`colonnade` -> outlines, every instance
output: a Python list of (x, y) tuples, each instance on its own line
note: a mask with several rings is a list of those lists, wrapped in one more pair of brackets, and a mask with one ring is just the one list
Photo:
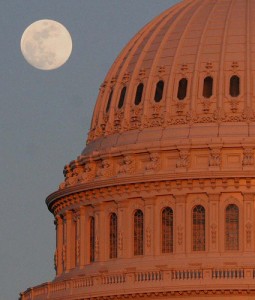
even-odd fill
[[(96, 262), (103, 262), (111, 260), (109, 255), (110, 247), (109, 237), (110, 229), (109, 220), (112, 213), (117, 214), (117, 259), (128, 259), (135, 258), (134, 251), (134, 212), (138, 209), (142, 211), (144, 216), (143, 223), (143, 258), (150, 256), (185, 255), (193, 256), (202, 255), (201, 251), (195, 252), (192, 246), (192, 209), (197, 205), (202, 205), (205, 209), (205, 250), (203, 253), (211, 254), (216, 256), (225, 252), (224, 243), (224, 223), (225, 217), (224, 212), (227, 205), (234, 204), (239, 207), (239, 249), (235, 252), (250, 252), (255, 251), (254, 238), (254, 194), (251, 193), (245, 194), (238, 192), (234, 193), (219, 193), (212, 194), (200, 193), (177, 195), (168, 195), (143, 198), (135, 198), (123, 200), (118, 202), (112, 201), (80, 206), (76, 208), (63, 211), (56, 216), (56, 224), (57, 244), (55, 256), (55, 263), (57, 276), (67, 273), (76, 268), (81, 269), (90, 264)], [(169, 206), (173, 211), (173, 252), (167, 254), (163, 253), (161, 248), (162, 226), (162, 210)], [(94, 245), (95, 257), (94, 262), (90, 262), (90, 220), (93, 216), (95, 223), (95, 230)]]

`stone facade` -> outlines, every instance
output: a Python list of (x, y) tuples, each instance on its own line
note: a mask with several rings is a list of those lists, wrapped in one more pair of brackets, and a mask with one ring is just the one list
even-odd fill
[(141, 298), (166, 299), (255, 299), (255, 172), (254, 159), (255, 139), (254, 84), (255, 64), (252, 58), (255, 44), (254, 18), (255, 2), (239, 0), (185, 0), (157, 17), (129, 42), (113, 65), (101, 86), (93, 117), (86, 147), (80, 156), (65, 167), (64, 172), (65, 178), (58, 190), (46, 199), (47, 206), (55, 217), (57, 245), (55, 255), (56, 277), (54, 281), (32, 288), (21, 294), (21, 300), (29, 300)]

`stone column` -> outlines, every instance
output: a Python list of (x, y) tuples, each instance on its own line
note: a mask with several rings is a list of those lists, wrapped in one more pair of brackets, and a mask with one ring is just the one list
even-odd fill
[(73, 215), (72, 211), (66, 211), (65, 216), (65, 220), (66, 224), (65, 229), (66, 227), (65, 238), (66, 236), (65, 254), (65, 271), (68, 272), (70, 271), (71, 267), (71, 260), (72, 242), (72, 215)]
[(106, 251), (105, 246), (106, 248), (105, 238), (106, 240), (105, 231), (105, 225), (106, 227), (105, 220), (105, 216), (104, 205), (102, 204), (100, 204), (96, 206), (95, 211), (95, 260), (98, 261), (105, 261), (106, 257)]
[(155, 197), (153, 201), (153, 220), (154, 218), (153, 227), (154, 225), (153, 232), (154, 232), (153, 239), (153, 254), (157, 256), (157, 255), (161, 255), (161, 241), (162, 231), (161, 212), (161, 208), (159, 208), (157, 204), (156, 197)]
[(220, 231), (219, 224), (219, 206), (220, 194), (210, 194), (208, 195), (209, 199), (209, 223), (208, 221), (209, 227), (209, 232), (208, 238), (209, 236), (209, 240), (207, 243), (209, 252), (218, 252), (219, 250), (219, 229)]
[(74, 262), (73, 262), (75, 267), (79, 267), (80, 265), (80, 234), (81, 230), (80, 225), (80, 210), (79, 210), (75, 212), (73, 225), (74, 229), (73, 231), (74, 233), (73, 245), (74, 251)]
[(85, 207), (81, 207), (80, 210), (80, 214), (79, 231), (80, 235), (79, 244), (79, 267), (82, 268), (85, 266), (86, 262), (86, 257), (88, 256), (87, 247), (85, 247), (85, 243), (89, 243), (88, 242), (87, 240), (88, 236), (86, 228), (87, 227), (86, 224), (86, 211)]
[(56, 226), (56, 245), (55, 260), (56, 272), (56, 276), (58, 276), (62, 274), (63, 270), (63, 261), (62, 257), (63, 241), (63, 221), (60, 215), (57, 215), (56, 218), (55, 222)]
[[(131, 229), (130, 230), (131, 224), (126, 220), (129, 218), (128, 213), (128, 204), (126, 201), (122, 201), (118, 203), (118, 258), (130, 257), (128, 255), (128, 247), (130, 247), (131, 240), (128, 240), (129, 236), (128, 233)], [(128, 222), (129, 223), (129, 227), (128, 224)]]

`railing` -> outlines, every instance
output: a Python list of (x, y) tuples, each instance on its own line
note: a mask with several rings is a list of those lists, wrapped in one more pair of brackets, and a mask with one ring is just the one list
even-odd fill
[(171, 279), (173, 280), (177, 280), (194, 279), (199, 279), (203, 278), (203, 271), (201, 270), (178, 270), (180, 271), (175, 270), (171, 272)]
[(139, 281), (137, 282), (144, 281), (156, 281), (163, 280), (163, 273), (160, 271), (152, 271), (150, 272), (141, 272), (135, 273), (135, 281)]
[(141, 293), (149, 291), (150, 287), (159, 291), (163, 287), (164, 290), (177, 291), (180, 287), (183, 291), (188, 285), (190, 290), (209, 289), (219, 289), (219, 282), (224, 290), (224, 282), (229, 288), (230, 284), (234, 288), (242, 289), (242, 284), (245, 290), (248, 286), (255, 289), (255, 268), (223, 268), (213, 269), (209, 268), (199, 269), (192, 269), (157, 270), (138, 272), (127, 272), (111, 274), (101, 274), (90, 276), (78, 277), (57, 282), (46, 283), (30, 289), (21, 294), (20, 300), (30, 300), (59, 299), (63, 296), (69, 295), (71, 297), (81, 293), (84, 297), (93, 295), (93, 296), (103, 292), (106, 295), (115, 295), (122, 294), (124, 289), (127, 294), (129, 291), (133, 294), (133, 289), (137, 292)]
[(125, 274), (115, 274), (117, 275), (113, 275), (103, 276), (102, 279), (102, 284), (113, 284), (124, 283), (126, 278), (125, 279)]
[[(214, 269), (216, 270), (212, 270), (212, 278), (217, 279), (243, 279), (245, 277), (244, 270), (245, 269)], [(254, 275), (254, 271), (253, 269), (253, 273)], [(253, 277), (254, 279), (254, 276)]]

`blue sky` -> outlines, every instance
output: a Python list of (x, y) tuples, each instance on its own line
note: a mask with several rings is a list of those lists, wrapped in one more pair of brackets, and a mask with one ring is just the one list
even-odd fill
[[(54, 279), (53, 257), (55, 248), (55, 237), (54, 220), (44, 202), (47, 195), (56, 190), (63, 179), (62, 171), (65, 164), (76, 158), (84, 148), (94, 105), (97, 97), (98, 89), (115, 58), (132, 36), (144, 25), (157, 15), (178, 1), (172, 0), (53, 0), (13, 0), (0, 2), (1, 45), (0, 68), (0, 163), (1, 167), (0, 178), (1, 193), (0, 208), (1, 215), (0, 220), (0, 297), (4, 300), (18, 299), (18, 293), (29, 287)], [(23, 32), (28, 25), (39, 19), (51, 19), (61, 22), (70, 31), (73, 41), (73, 52), (67, 63), (61, 68), (51, 71), (41, 71), (30, 66), (23, 58), (20, 49), (20, 39)]]

